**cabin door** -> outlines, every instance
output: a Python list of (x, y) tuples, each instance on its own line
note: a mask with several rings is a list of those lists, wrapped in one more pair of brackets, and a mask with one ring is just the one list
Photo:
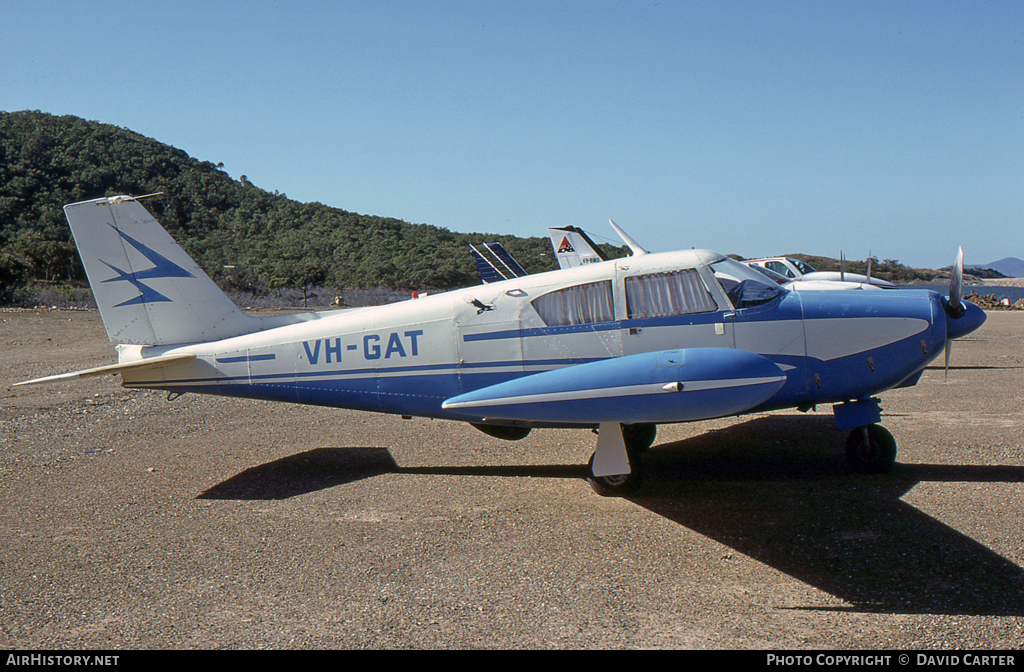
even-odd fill
[(464, 299), (454, 306), (457, 343), (456, 347), (461, 393), (470, 391), (519, 377), (523, 374), (523, 353), (520, 322), (520, 298), (516, 295), (490, 289), (485, 285), (480, 287), (478, 292), (464, 294)]

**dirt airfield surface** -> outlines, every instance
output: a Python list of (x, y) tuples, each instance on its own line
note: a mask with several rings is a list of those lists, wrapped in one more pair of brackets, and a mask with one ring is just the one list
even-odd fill
[(955, 344), (947, 382), (939, 360), (916, 387), (883, 393), (883, 423), (900, 443), (897, 464), (889, 475), (859, 475), (848, 472), (830, 406), (662, 427), (656, 445), (645, 455), (646, 485), (630, 499), (601, 498), (583, 480), (596, 437), (586, 431), (538, 430), (521, 442), (501, 442), (462, 424), (265, 402), (123, 390), (113, 376), (50, 385), (10, 388), (19, 381), (116, 361), (96, 312), (0, 312), (0, 648), (18, 649), (295, 648), (455, 648), (1018, 649), (1024, 633), (1024, 313), (992, 312), (983, 328)]

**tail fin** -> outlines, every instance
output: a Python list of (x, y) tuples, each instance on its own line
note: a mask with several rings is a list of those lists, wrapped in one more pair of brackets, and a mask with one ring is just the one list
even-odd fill
[(631, 251), (630, 256), (639, 256), (648, 254), (647, 250), (641, 246), (612, 220), (610, 218), (609, 222), (612, 227)]
[(523, 277), (529, 274), (521, 266), (501, 244), (497, 242), (492, 243), (484, 243), (484, 247), (490, 251), (494, 256), (507, 270), (513, 277)]
[(485, 284), (515, 277), (521, 277), (529, 275), (521, 266), (504, 248), (499, 242), (483, 243), (483, 247), (493, 256), (497, 263), (486, 257), (474, 245), (470, 244), (471, 252), (482, 280)]
[(583, 264), (596, 263), (607, 260), (607, 258), (583, 230), (573, 226), (557, 228), (548, 228), (549, 236), (559, 265), (561, 269), (577, 267)]
[(144, 207), (131, 197), (117, 196), (66, 205), (64, 210), (109, 337), (112, 342), (148, 345), (167, 345), (212, 341), (251, 332), (259, 328), (259, 320), (243, 313), (177, 244)]
[(475, 246), (470, 243), (471, 252), (482, 280), (485, 284), (502, 280), (508, 279), (490, 260), (483, 256)]

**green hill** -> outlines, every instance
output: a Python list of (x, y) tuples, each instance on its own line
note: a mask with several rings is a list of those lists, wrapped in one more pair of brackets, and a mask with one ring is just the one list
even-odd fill
[[(318, 203), (301, 203), (254, 186), (243, 177), (234, 181), (219, 164), (193, 159), (180, 150), (126, 129), (70, 116), (56, 116), (36, 111), (0, 112), (0, 301), (8, 301), (16, 291), (34, 283), (82, 283), (84, 276), (61, 207), (67, 203), (117, 194), (140, 195), (163, 191), (163, 196), (146, 200), (146, 206), (208, 274), (227, 288), (255, 290), (312, 285), (336, 288), (448, 289), (480, 282), (467, 245), (497, 240), (531, 273), (557, 268), (548, 239), (457, 233), (439, 227), (350, 212)], [(623, 256), (623, 250), (608, 248), (609, 256)]]

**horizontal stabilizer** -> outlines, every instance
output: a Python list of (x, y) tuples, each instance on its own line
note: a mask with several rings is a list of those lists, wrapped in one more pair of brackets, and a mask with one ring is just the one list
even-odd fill
[(770, 360), (752, 352), (720, 348), (692, 348), (637, 354), (568, 367), (527, 376), (456, 396), (444, 402), (443, 409), (465, 413), (467, 418), (477, 418), (582, 424), (606, 422), (635, 423), (657, 423), (691, 421), (738, 414), (766, 402), (787, 381), (784, 372)]
[(166, 355), (128, 362), (98, 367), (79, 371), (56, 375), (15, 383), (14, 386), (48, 383), (109, 374), (114, 374), (132, 370), (138, 370), (162, 367), (174, 363), (195, 359), (195, 354), (189, 353), (181, 353), (177, 354)]

